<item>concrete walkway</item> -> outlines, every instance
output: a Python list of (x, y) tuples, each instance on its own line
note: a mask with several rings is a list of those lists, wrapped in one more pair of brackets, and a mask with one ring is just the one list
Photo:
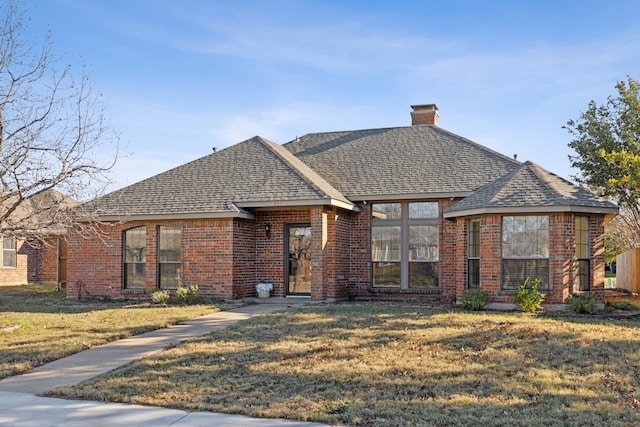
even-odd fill
[(271, 419), (255, 419), (242, 416), (203, 412), (195, 413), (172, 409), (87, 401), (68, 400), (35, 396), (60, 386), (74, 385), (134, 361), (148, 356), (167, 347), (192, 338), (198, 337), (256, 315), (280, 310), (296, 304), (257, 304), (204, 316), (167, 328), (157, 330), (90, 349), (39, 367), (25, 374), (0, 380), (0, 426), (46, 427), (51, 426), (120, 426), (124, 425), (147, 426), (221, 426), (271, 426), (275, 427), (320, 426), (324, 424)]

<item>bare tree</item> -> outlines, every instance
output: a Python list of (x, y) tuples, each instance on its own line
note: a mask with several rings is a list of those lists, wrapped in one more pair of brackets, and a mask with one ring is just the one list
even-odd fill
[[(44, 32), (42, 44), (29, 42), (25, 36), (27, 18), (23, 3), (9, 2), (0, 5), (0, 236), (43, 242), (42, 233), (53, 230), (67, 229), (74, 223), (78, 212), (73, 201), (91, 199), (105, 191), (109, 181), (107, 172), (112, 168), (117, 156), (118, 137), (110, 128), (100, 94), (96, 93), (83, 66), (78, 80), (73, 78), (70, 64), (60, 67), (61, 59), (53, 54), (50, 31)], [(82, 215), (90, 219), (91, 214), (86, 212)]]

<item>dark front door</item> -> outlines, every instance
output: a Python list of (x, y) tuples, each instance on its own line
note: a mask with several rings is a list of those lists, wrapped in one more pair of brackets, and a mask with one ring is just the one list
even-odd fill
[(287, 226), (287, 244), (288, 248), (287, 273), (287, 294), (300, 295), (310, 295), (311, 291), (311, 228), (310, 224), (296, 224)]

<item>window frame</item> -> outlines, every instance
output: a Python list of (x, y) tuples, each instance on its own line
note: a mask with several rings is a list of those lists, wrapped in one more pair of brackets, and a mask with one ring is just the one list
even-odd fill
[(590, 217), (583, 215), (576, 215), (574, 218), (574, 240), (575, 238), (574, 263), (573, 292), (591, 292), (591, 247), (590, 234), (591, 230), (590, 223)]
[(480, 218), (472, 218), (467, 220), (467, 266), (466, 285), (467, 289), (480, 289), (480, 224), (481, 226)]
[[(502, 216), (501, 227), (501, 289), (505, 291), (516, 291), (521, 281), (527, 278), (539, 277), (541, 283), (540, 290), (549, 290), (550, 264), (549, 250), (550, 246), (550, 215), (518, 215), (508, 216)], [(540, 242), (541, 233), (545, 228), (529, 228), (530, 224), (540, 224), (540, 220), (546, 223), (546, 234)], [(516, 274), (515, 280), (506, 281), (511, 277), (506, 274), (516, 269), (524, 270), (525, 274)], [(506, 230), (513, 230), (515, 243), (507, 243)], [(533, 247), (528, 235), (533, 232), (537, 235)], [(515, 232), (518, 225), (516, 219), (524, 229), (518, 232), (519, 236)], [(520, 254), (516, 252), (526, 252), (527, 247), (535, 249), (530, 253)], [(513, 220), (514, 224), (506, 225), (507, 220)], [(504, 256), (508, 252), (510, 256)]]
[[(0, 238), (2, 245), (0, 256), (0, 263), (2, 268), (17, 268), (17, 241), (15, 237), (4, 237)], [(7, 263), (8, 259), (10, 261), (8, 265)], [(7, 246), (6, 242), (10, 242)]]
[[(157, 227), (157, 287), (161, 289), (176, 289), (182, 286), (182, 266), (183, 262), (182, 249), (183, 246), (182, 241), (182, 231), (180, 228), (161, 225)], [(176, 232), (178, 234), (179, 252), (179, 260), (163, 261), (162, 251), (163, 249), (163, 230)], [(175, 286), (163, 286), (162, 282), (163, 278), (162, 272), (163, 270), (163, 266), (169, 266), (167, 265), (177, 266), (178, 268), (177, 278), (178, 280)]]
[[(146, 289), (147, 268), (146, 255), (148, 249), (147, 240), (147, 230), (145, 226), (140, 226), (132, 228), (123, 231), (123, 289)], [(128, 234), (134, 232), (143, 232), (144, 238), (144, 246), (139, 248), (139, 257), (142, 259), (138, 261), (128, 259), (128, 240), (129, 242)], [(143, 280), (142, 286), (138, 285), (134, 286), (130, 281), (129, 266), (131, 266), (136, 270), (142, 270), (135, 276), (142, 276)]]
[[(386, 201), (372, 203), (371, 228), (371, 287), (376, 288), (421, 289), (439, 289), (439, 274), (441, 241), (440, 228), (440, 202), (431, 200), (415, 200), (413, 201)], [(399, 249), (399, 259), (382, 260), (377, 255), (375, 237), (377, 233), (375, 229), (389, 227), (400, 233), (397, 237)], [(379, 266), (389, 268), (393, 284), (389, 283), (389, 277), (385, 278), (382, 285), (376, 284), (376, 277), (383, 278), (383, 274), (377, 273)], [(424, 239), (426, 244), (419, 257), (416, 241)], [(383, 206), (387, 207), (387, 213), (375, 208)], [(422, 287), (415, 284), (426, 284)], [(432, 230), (428, 228), (435, 228), (435, 234)]]

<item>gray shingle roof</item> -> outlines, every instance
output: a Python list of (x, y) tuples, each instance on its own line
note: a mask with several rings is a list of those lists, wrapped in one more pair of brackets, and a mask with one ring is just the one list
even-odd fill
[(434, 126), (411, 126), (379, 129), (309, 134), (283, 145), (290, 151), (322, 176), (335, 188), (352, 200), (373, 200), (376, 196), (393, 195), (419, 195), (443, 193), (467, 193), (502, 176), (518, 167), (521, 163), (469, 140)]
[(580, 211), (599, 212), (609, 214), (617, 213), (618, 208), (615, 204), (600, 199), (592, 193), (552, 173), (530, 161), (524, 163), (517, 169), (496, 180), (480, 188), (471, 195), (446, 210), (445, 217), (451, 217), (467, 215), (486, 211), (501, 212), (513, 212), (521, 208), (528, 211), (537, 208), (543, 211)]
[(354, 209), (352, 201), (439, 197), (467, 197), (446, 211), (445, 216), (452, 217), (480, 210), (525, 208), (598, 209), (611, 213), (617, 212), (617, 207), (530, 162), (524, 164), (469, 140), (435, 126), (416, 126), (308, 134), (282, 146), (260, 137), (255, 137), (101, 197), (93, 202), (98, 208), (98, 214), (102, 219), (124, 218), (193, 216), (203, 217), (251, 215), (245, 209), (267, 206), (333, 205)]
[(328, 204), (334, 201), (353, 206), (346, 198), (282, 147), (261, 137), (255, 137), (225, 149), (198, 159), (101, 197), (93, 202), (98, 206), (98, 215), (103, 218), (114, 216), (121, 217), (202, 214), (228, 216), (239, 212), (243, 206), (274, 204), (282, 205), (301, 204)]

